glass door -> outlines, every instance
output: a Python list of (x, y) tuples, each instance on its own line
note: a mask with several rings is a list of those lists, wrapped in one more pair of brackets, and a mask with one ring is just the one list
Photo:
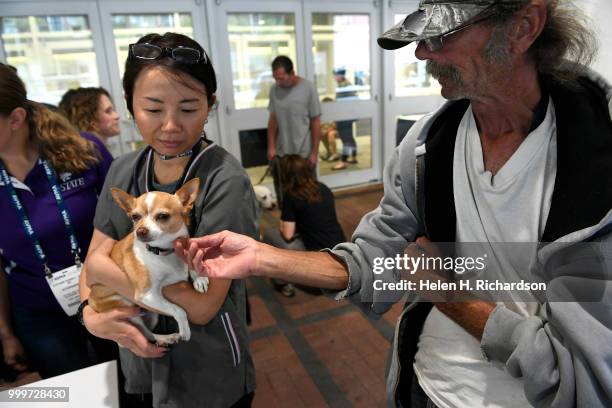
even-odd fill
[[(412, 124), (425, 114), (434, 110), (444, 101), (440, 94), (440, 87), (437, 81), (426, 72), (426, 63), (417, 59), (414, 55), (416, 48), (416, 42), (394, 51), (383, 50), (385, 69), (384, 81), (385, 99), (385, 112), (384, 125), (385, 131), (384, 152), (385, 162), (390, 158), (394, 150)], [(408, 14), (417, 10), (419, 2), (415, 0), (407, 1), (393, 1), (390, 7), (385, 8), (384, 17), (385, 25), (381, 32), (399, 22)]]
[(307, 60), (310, 76), (317, 88), (322, 105), (322, 140), (320, 148), (319, 174), (324, 182), (332, 187), (336, 187), (362, 183), (380, 178), (380, 147), (379, 67), (378, 60), (379, 52), (375, 46), (375, 39), (378, 32), (378, 12), (372, 1), (355, 1), (348, 4), (317, 1), (304, 2), (306, 35)]
[(98, 21), (97, 10), (95, 2), (66, 3), (62, 2), (30, 2), (26, 3), (3, 3), (0, 21), (0, 58), (16, 68), (19, 75), (26, 85), (29, 99), (57, 106), (63, 94), (71, 88), (98, 86), (109, 87), (109, 79), (104, 54), (95, 53), (95, 48), (102, 43), (102, 37)]
[(264, 1), (253, 2), (228, 0), (216, 5), (215, 16), (220, 30), (215, 42), (219, 45), (221, 56), (217, 70), (220, 90), (219, 111), (225, 135), (225, 147), (240, 160), (255, 185), (262, 180), (266, 184), (271, 184), (271, 177), (263, 178), (267, 168), (267, 132), (269, 92), (274, 82), (270, 66), (273, 59), (279, 55), (285, 55), (292, 59), (297, 74), (307, 78), (304, 59), (302, 16), (299, 3), (290, 2)]
[[(101, 17), (103, 22), (106, 53), (109, 57), (109, 65), (113, 91), (113, 95), (123, 95), (121, 81), (128, 52), (128, 46), (146, 34), (153, 33), (177, 32), (188, 36), (199, 42), (207, 51), (210, 57), (214, 61), (207, 39), (209, 34), (203, 30), (205, 20), (203, 8), (196, 5), (193, 1), (183, 0), (176, 0), (171, 4), (160, 1), (149, 1), (144, 9), (140, 3), (112, 0), (100, 2)], [(121, 116), (122, 136), (114, 150), (123, 153), (142, 147), (142, 139), (133, 122), (122, 98), (116, 99), (117, 109)], [(208, 137), (216, 142), (220, 142), (216, 115), (213, 110), (205, 129)]]

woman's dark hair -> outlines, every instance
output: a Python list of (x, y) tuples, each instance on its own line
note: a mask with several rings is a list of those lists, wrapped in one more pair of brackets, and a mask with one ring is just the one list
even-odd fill
[(75, 127), (63, 116), (48, 109), (42, 104), (28, 100), (25, 86), (13, 67), (0, 63), (0, 115), (9, 116), (16, 108), (23, 108), (27, 113), (27, 117), (30, 141), (36, 144), (42, 156), (48, 159), (56, 171), (79, 173), (87, 169), (94, 164), (99, 162), (100, 156), (94, 144), (81, 136)]
[(140, 74), (145, 70), (155, 67), (163, 67), (175, 74), (186, 74), (203, 84), (206, 90), (206, 95), (209, 106), (213, 104), (214, 100), (213, 96), (217, 89), (217, 82), (215, 72), (210, 59), (203, 48), (194, 40), (182, 34), (168, 32), (162, 35), (156, 34), (148, 34), (140, 38), (136, 44), (148, 43), (162, 48), (167, 48), (188, 47), (199, 50), (205, 58), (194, 64), (188, 64), (177, 61), (166, 55), (161, 58), (154, 60), (148, 60), (136, 58), (130, 54), (126, 60), (125, 71), (123, 78), (123, 87), (126, 100), (126, 104), (129, 111), (133, 117), (133, 95), (135, 82)]
[(302, 199), (310, 203), (318, 202), (322, 201), (322, 197), (318, 183), (316, 180), (308, 161), (299, 155), (292, 154), (281, 157), (280, 162), (280, 171), (282, 179), (282, 190), (284, 195)]
[(71, 123), (78, 129), (82, 131), (87, 131), (96, 134), (101, 134), (97, 117), (97, 113), (100, 103), (100, 97), (103, 95), (107, 96), (111, 101), (112, 99), (108, 91), (101, 87), (81, 87), (69, 90), (63, 95), (59, 105), (59, 111), (70, 120)]

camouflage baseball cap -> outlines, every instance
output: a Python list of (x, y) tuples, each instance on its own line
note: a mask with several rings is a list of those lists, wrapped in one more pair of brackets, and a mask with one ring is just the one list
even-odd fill
[(421, 0), (418, 10), (408, 15), (400, 22), (382, 34), (377, 41), (382, 48), (392, 50), (400, 48), (412, 42), (443, 36), (491, 16), (495, 5), (504, 0)]

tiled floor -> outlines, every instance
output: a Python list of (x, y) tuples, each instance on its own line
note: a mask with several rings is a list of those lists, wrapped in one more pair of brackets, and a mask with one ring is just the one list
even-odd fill
[(313, 295), (299, 291), (295, 297), (287, 299), (275, 292), (270, 283), (262, 279), (251, 279), (249, 293), (253, 321), (251, 327), (251, 348), (257, 372), (257, 390), (254, 402), (254, 407), (346, 407), (351, 406), (372, 407), (385, 405), (384, 384), (385, 363), (389, 350), (394, 321), (401, 309), (398, 305), (382, 319), (376, 322), (370, 321), (353, 305), (346, 301), (337, 302), (326, 297)]

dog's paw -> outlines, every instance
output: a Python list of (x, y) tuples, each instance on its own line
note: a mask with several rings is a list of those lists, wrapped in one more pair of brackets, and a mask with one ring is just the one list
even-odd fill
[(208, 290), (209, 281), (208, 277), (197, 276), (193, 281), (193, 286), (196, 291), (200, 293), (204, 293)]
[(158, 334), (154, 334), (156, 346), (165, 347), (174, 344), (178, 343), (181, 339), (181, 337), (179, 333), (173, 333), (171, 334), (162, 335)]

